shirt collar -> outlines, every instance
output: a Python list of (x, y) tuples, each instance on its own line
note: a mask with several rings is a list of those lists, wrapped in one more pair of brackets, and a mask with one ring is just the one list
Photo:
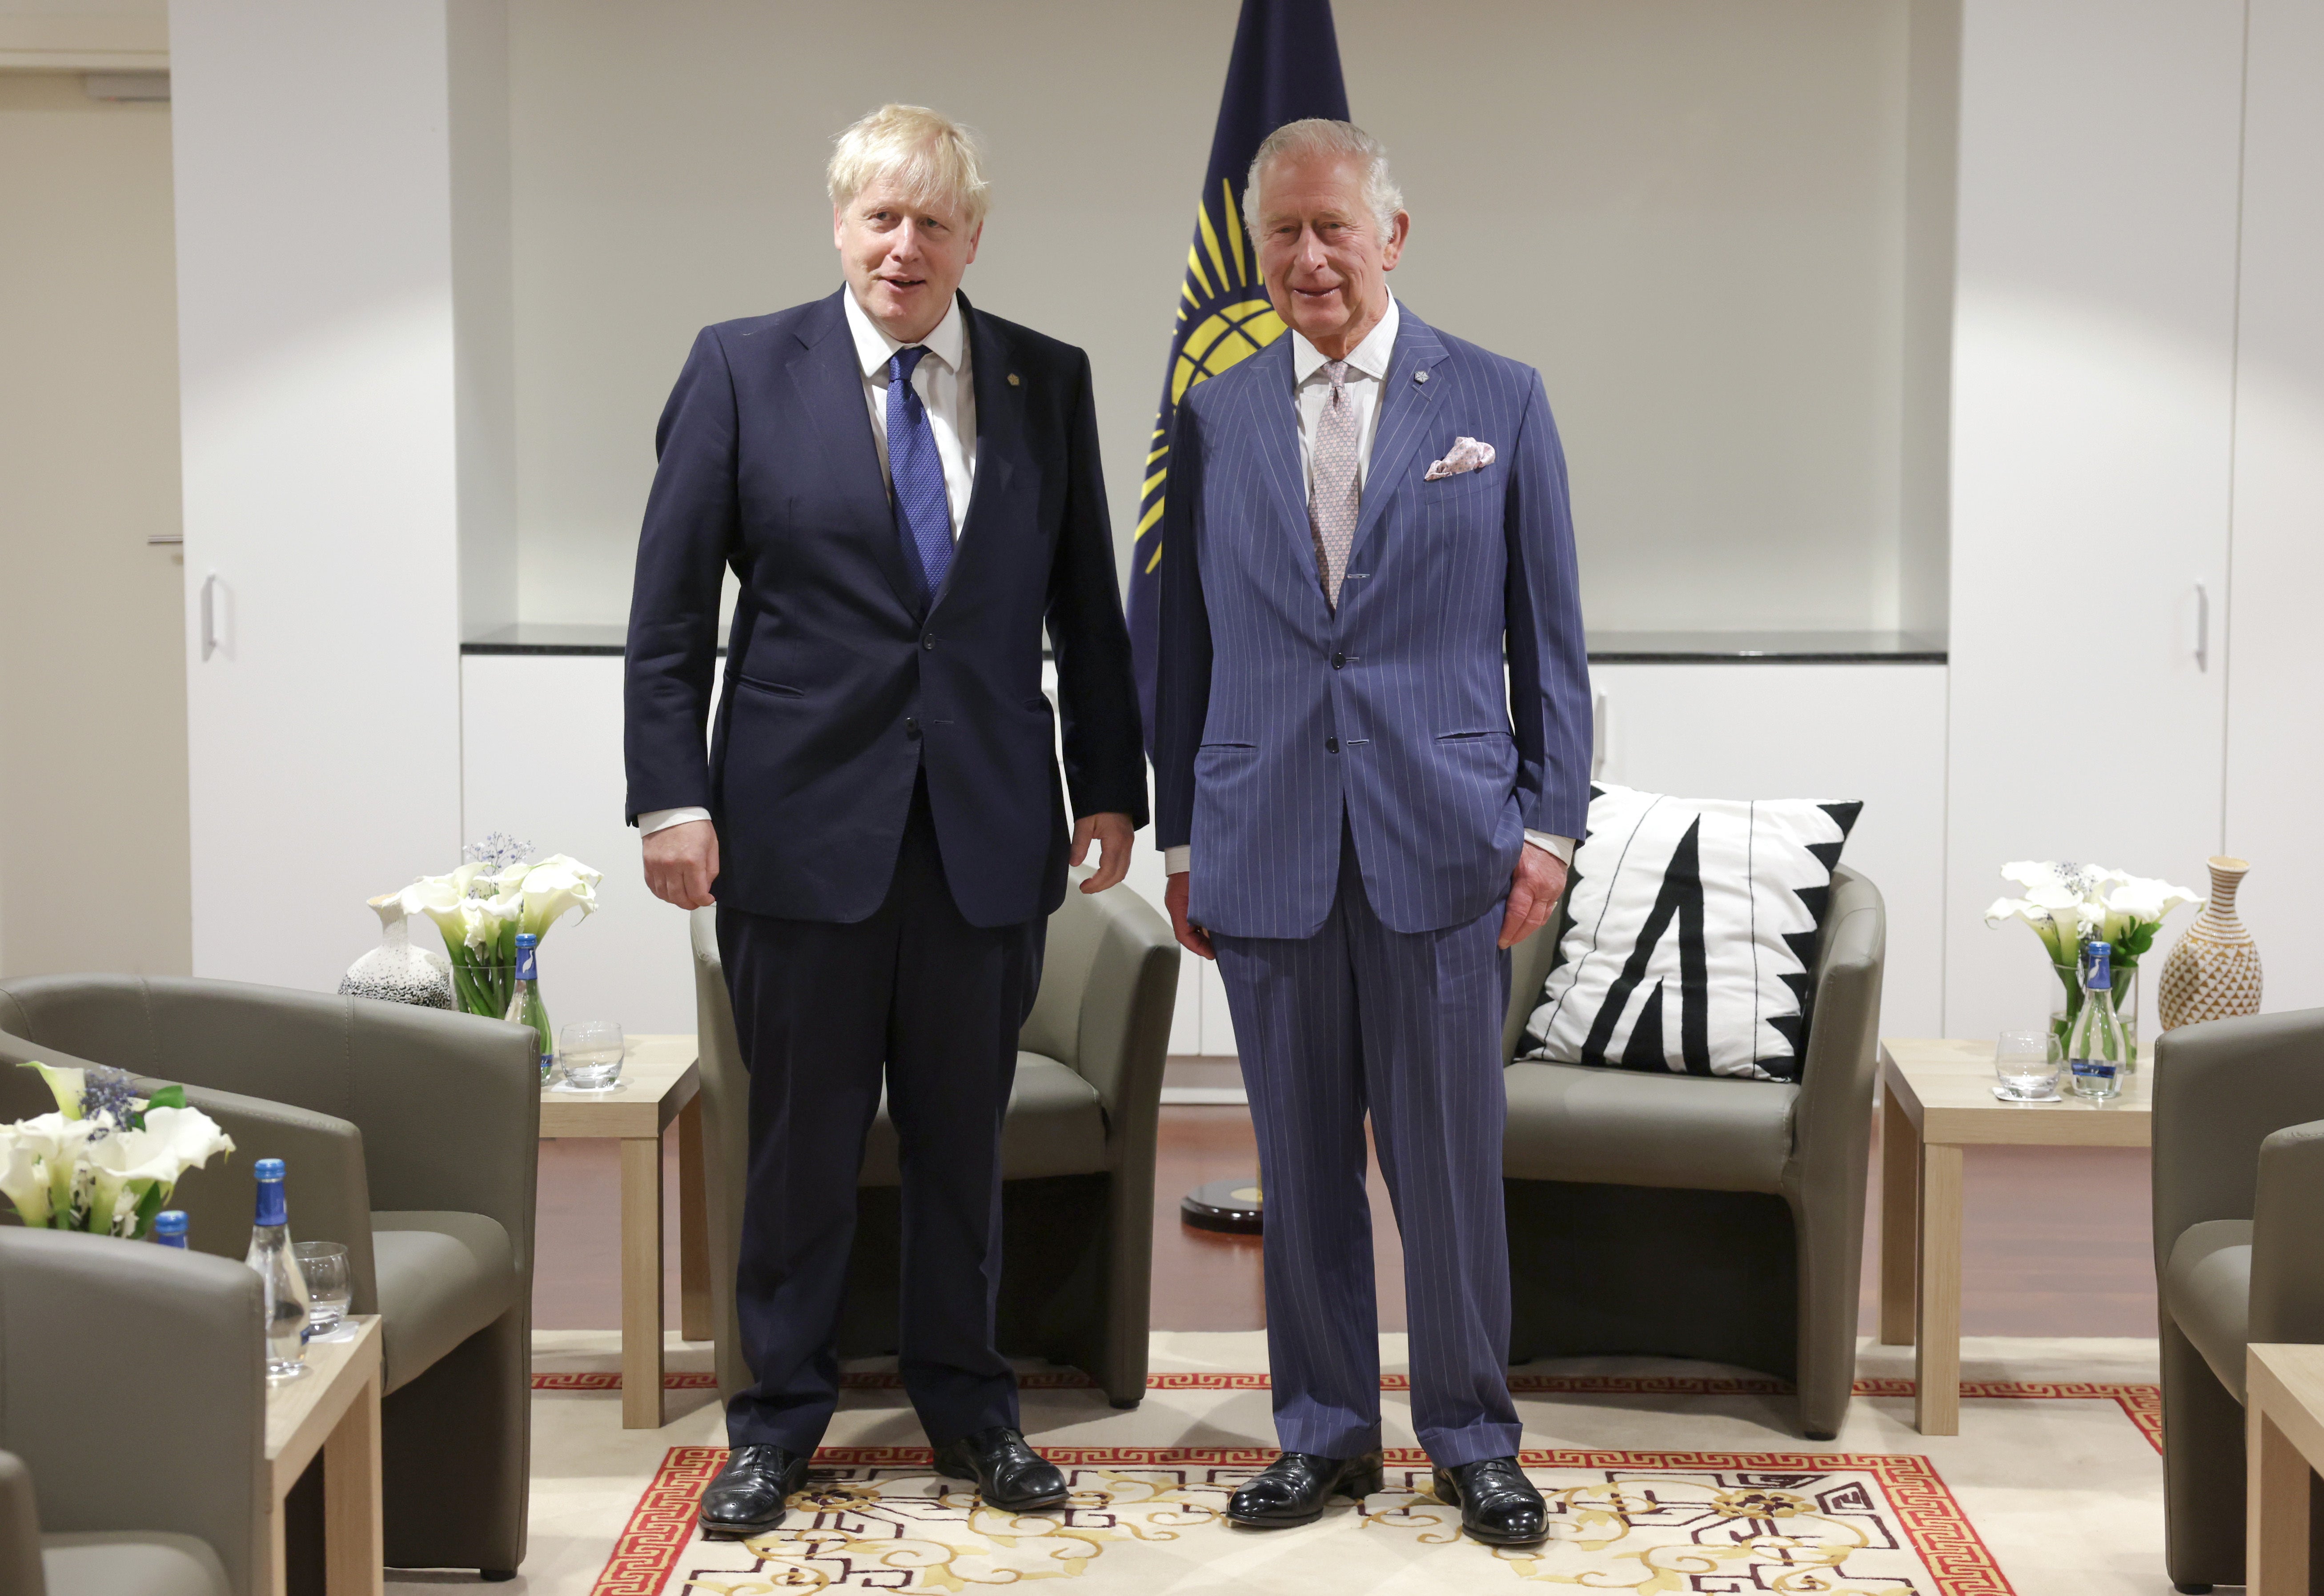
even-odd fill
[[(1352, 371), (1385, 383), (1400, 320), (1400, 311), (1392, 291), (1386, 313), (1350, 355), (1346, 362)], [(1326, 364), (1326, 357), (1300, 333), (1292, 331), (1295, 386), (1303, 385)]]
[[(862, 369), (866, 376), (884, 383), (886, 366), (896, 353), (906, 346), (894, 339), (862, 309), (851, 285), (844, 287), (842, 292), (844, 311)], [(956, 296), (941, 321), (922, 342), (931, 355), (957, 374), (964, 369), (964, 327)]]

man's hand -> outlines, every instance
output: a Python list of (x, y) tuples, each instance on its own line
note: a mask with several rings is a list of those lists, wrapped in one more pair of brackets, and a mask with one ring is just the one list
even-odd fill
[(715, 825), (709, 820), (696, 820), (658, 830), (642, 838), (644, 868), (647, 883), (656, 897), (682, 909), (689, 909), (714, 905), (712, 888), (719, 873), (719, 848)]
[(1206, 960), (1215, 960), (1215, 953), (1208, 930), (1193, 924), (1188, 918), (1189, 872), (1180, 872), (1169, 875), (1167, 880), (1165, 903), (1176, 939), (1182, 946)]
[(1540, 930), (1564, 890), (1569, 867), (1545, 848), (1529, 843), (1521, 847), (1498, 946), (1506, 951)]
[(1080, 885), (1084, 894), (1102, 892), (1124, 881), (1129, 866), (1135, 829), (1130, 816), (1125, 813), (1103, 812), (1080, 817), (1075, 824), (1069, 862), (1074, 868), (1083, 865), (1093, 840), (1098, 842), (1102, 856), (1096, 872)]

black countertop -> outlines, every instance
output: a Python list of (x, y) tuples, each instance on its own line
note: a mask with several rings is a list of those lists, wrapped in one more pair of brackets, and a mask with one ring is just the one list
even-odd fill
[[(1895, 632), (1827, 632), (1807, 631), (1731, 632), (1596, 632), (1588, 636), (1589, 659), (1595, 664), (1714, 664), (1944, 663), (1948, 657), (1942, 634)], [(464, 642), (460, 650), (466, 655), (622, 656), (624, 651), (625, 628), (618, 624), (519, 623)]]

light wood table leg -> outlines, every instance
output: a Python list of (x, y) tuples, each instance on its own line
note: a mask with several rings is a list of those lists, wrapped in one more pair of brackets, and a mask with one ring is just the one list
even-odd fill
[(380, 1402), (381, 1377), (375, 1363), (373, 1374), (325, 1440), (323, 1449), (326, 1589), (329, 1596), (383, 1596)]
[(622, 1419), (624, 1428), (659, 1428), (663, 1422), (663, 1272), (661, 1145), (658, 1137), (621, 1139), (621, 1229)]
[(288, 1596), (286, 1526), (286, 1503), (278, 1497), (271, 1505), (269, 1519), (270, 1528), (270, 1569), (266, 1589), (274, 1596)]
[(1886, 1345), (1914, 1344), (1915, 1285), (1919, 1233), (1918, 1203), (1920, 1152), (1920, 1134), (1892, 1088), (1884, 1093), (1881, 1135), (1882, 1185), (1880, 1260), (1879, 1341)]
[(714, 1340), (706, 1227), (706, 1196), (701, 1099), (698, 1093), (681, 1110), (678, 1120), (678, 1154), (681, 1333), (690, 1342)]
[(1925, 1436), (1959, 1434), (1960, 1341), (1963, 1152), (1960, 1146), (1924, 1142), (1921, 1148), (1916, 1335), (1916, 1426)]
[(2264, 1407), (2255, 1402), (2247, 1414), (2247, 1590), (2250, 1596), (2308, 1596), (2310, 1590), (2310, 1468), (2304, 1457)]

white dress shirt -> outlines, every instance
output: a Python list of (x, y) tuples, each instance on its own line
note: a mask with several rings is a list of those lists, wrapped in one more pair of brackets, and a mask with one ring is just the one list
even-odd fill
[[(1360, 493), (1368, 475), (1370, 457), (1376, 438), (1384, 389), (1400, 320), (1400, 311), (1392, 292), (1386, 313), (1347, 357), (1342, 381), (1343, 399), (1355, 406), (1358, 438), (1357, 470)], [(1331, 395), (1331, 381), (1323, 370), (1329, 359), (1298, 331), (1291, 330), (1292, 354), (1302, 466), (1313, 497), (1313, 439)], [(1572, 839), (1528, 830), (1526, 841), (1548, 851), (1570, 865), (1574, 844)], [(1191, 844), (1166, 848), (1166, 873), (1179, 873), (1190, 869)]]
[[(944, 471), (952, 532), (957, 542), (974, 482), (976, 432), (974, 398), (965, 328), (956, 299), (936, 327), (921, 343), (928, 351), (915, 366), (910, 381), (926, 411)], [(840, 296), (863, 379), (863, 391), (882, 473), (892, 503), (893, 489), (887, 436), (889, 362), (905, 346), (893, 338), (862, 307), (851, 287)], [(642, 813), (638, 817), (641, 835), (671, 826), (712, 817), (706, 807), (690, 807)]]

